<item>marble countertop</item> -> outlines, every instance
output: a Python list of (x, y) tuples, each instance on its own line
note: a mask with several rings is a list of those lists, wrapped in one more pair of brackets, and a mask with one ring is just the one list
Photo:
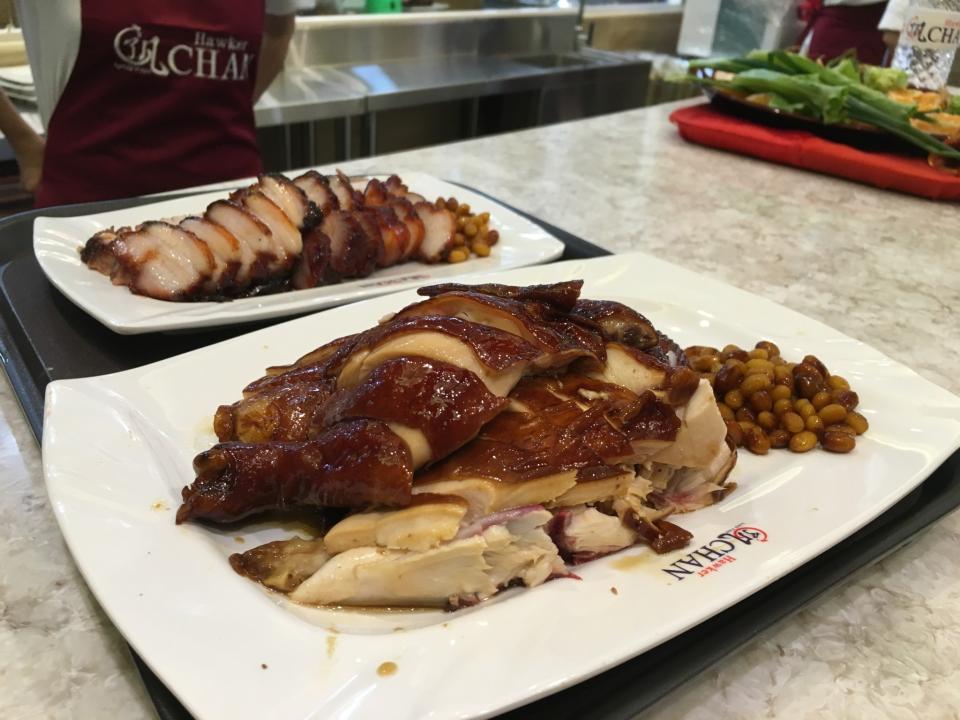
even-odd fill
[[(960, 354), (960, 252), (953, 229), (960, 223), (960, 207), (929, 202), (688, 145), (668, 123), (669, 105), (344, 164), (347, 173), (412, 168), (478, 187), (615, 252), (639, 249), (789, 306), (872, 345), (954, 393), (960, 393), (956, 362)], [(884, 717), (933, 719), (960, 716), (960, 518), (956, 511), (902, 550), (860, 573), (673, 693), (643, 715), (643, 720)], [(39, 453), (6, 380), (0, 382), (0, 647), (0, 718), (150, 718), (154, 713), (123, 642), (87, 590), (59, 534), (43, 485)]]

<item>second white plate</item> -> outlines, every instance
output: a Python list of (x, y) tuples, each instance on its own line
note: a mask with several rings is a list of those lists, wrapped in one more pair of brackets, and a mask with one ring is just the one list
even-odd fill
[(477, 211), (490, 211), (490, 227), (499, 231), (500, 239), (487, 258), (474, 257), (457, 264), (442, 263), (431, 265), (412, 262), (378, 270), (369, 277), (326, 286), (221, 302), (169, 302), (132, 294), (126, 287), (113, 285), (107, 277), (90, 269), (81, 262), (78, 251), (93, 234), (107, 227), (139, 224), (145, 220), (194, 214), (215, 200), (224, 198), (228, 191), (223, 190), (95, 215), (68, 217), (38, 217), (34, 225), (34, 252), (45, 275), (68, 299), (116, 333), (129, 334), (212, 327), (294, 315), (432, 283), (463, 274), (486, 273), (548, 262), (562, 255), (563, 244), (530, 221), (486, 197), (420, 172), (399, 172), (411, 190), (430, 198), (454, 196)]

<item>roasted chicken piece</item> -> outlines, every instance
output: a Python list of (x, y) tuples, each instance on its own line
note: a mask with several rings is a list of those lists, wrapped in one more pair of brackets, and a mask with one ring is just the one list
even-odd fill
[[(734, 487), (726, 480), (736, 460), (710, 387), (686, 366), (684, 356), (641, 315), (621, 304), (579, 300), (580, 282), (531, 287), (446, 285), (421, 290), (429, 297), (366, 331), (333, 341), (247, 385), (242, 400), (218, 409), (214, 426), (222, 443), (195, 458), (196, 481), (185, 489), (177, 520), (232, 521), (266, 509), (343, 507), (349, 512), (320, 539), (279, 541), (230, 558), (236, 571), (306, 604), (462, 606), (478, 602), (513, 584), (532, 586), (566, 574), (564, 562), (578, 563), (643, 542), (659, 553), (682, 547), (692, 536), (664, 518), (718, 501)], [(392, 195), (386, 183), (368, 184), (366, 194), (389, 209)]]

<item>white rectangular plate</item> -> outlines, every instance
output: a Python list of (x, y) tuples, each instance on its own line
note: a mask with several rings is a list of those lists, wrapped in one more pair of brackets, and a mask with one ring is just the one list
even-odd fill
[[(732, 477), (740, 488), (719, 504), (678, 519), (695, 536), (689, 548), (661, 557), (639, 547), (576, 568), (582, 580), (560, 579), (529, 590), (514, 590), (475, 608), (448, 614), (437, 611), (400, 614), (295, 609), (229, 569), (227, 555), (291, 533), (292, 528), (238, 526), (217, 531), (195, 525), (174, 526), (181, 487), (192, 481), (191, 458), (214, 442), (209, 420), (217, 405), (238, 399), (242, 386), (269, 365), (287, 362), (326, 341), (367, 327), (416, 298), (411, 291), (301, 318), (135, 370), (109, 376), (52, 383), (48, 388), (43, 442), (44, 476), (61, 529), (85, 578), (115, 624), (154, 671), (198, 718), (453, 718), (485, 716), (514, 707), (599, 673), (688, 629), (760, 589), (850, 535), (923, 481), (960, 443), (960, 399), (867, 346), (788, 309), (642, 254), (632, 254), (511, 271), (484, 280), (522, 285), (585, 278), (584, 297), (620, 300), (640, 310), (681, 345), (775, 341), (789, 359), (812, 353), (852, 382), (871, 425), (851, 455), (774, 451), (764, 458), (742, 452)], [(396, 674), (381, 677), (376, 670), (384, 661), (397, 664)]]
[(96, 232), (112, 226), (136, 225), (147, 220), (198, 214), (212, 201), (225, 198), (229, 191), (222, 190), (115, 211), (79, 217), (37, 217), (34, 226), (34, 253), (47, 278), (72, 302), (116, 333), (127, 334), (203, 328), (288, 316), (348, 303), (469, 273), (486, 273), (548, 262), (562, 255), (563, 244), (527, 219), (488, 198), (422, 173), (398, 172), (410, 189), (430, 199), (455, 196), (459, 201), (469, 203), (473, 211), (490, 213), (490, 228), (499, 231), (500, 239), (486, 259), (475, 256), (460, 264), (410, 262), (378, 270), (368, 277), (315, 288), (233, 300), (228, 302), (171, 302), (135, 295), (124, 286), (114, 286), (107, 277), (86, 267), (80, 260), (78, 249)]

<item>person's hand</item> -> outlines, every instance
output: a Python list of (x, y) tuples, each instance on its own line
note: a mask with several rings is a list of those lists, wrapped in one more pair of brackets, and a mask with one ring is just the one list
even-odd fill
[(21, 184), (27, 192), (33, 193), (41, 180), (44, 148), (44, 140), (37, 135), (23, 143), (15, 152), (16, 157), (20, 171), (20, 180)]

